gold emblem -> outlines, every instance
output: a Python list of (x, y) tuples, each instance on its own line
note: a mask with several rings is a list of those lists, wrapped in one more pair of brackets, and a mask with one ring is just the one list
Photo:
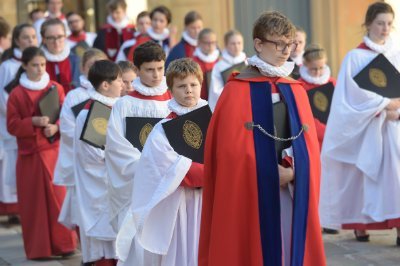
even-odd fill
[(142, 128), (139, 134), (139, 140), (142, 147), (144, 147), (144, 145), (149, 135), (153, 128), (152, 124), (146, 123)]
[(92, 120), (92, 125), (96, 132), (101, 135), (106, 135), (107, 127), (107, 125), (108, 121), (104, 118), (100, 117)]
[(81, 46), (77, 46), (75, 50), (75, 54), (79, 57), (82, 58), (84, 53), (85, 53), (86, 49), (85, 48)]
[(199, 126), (195, 123), (189, 120), (186, 120), (183, 126), (183, 137), (186, 143), (193, 148), (198, 149), (200, 148), (202, 144), (203, 138), (202, 132)]
[(327, 111), (329, 102), (327, 96), (322, 93), (318, 91), (314, 94), (313, 99), (313, 103), (316, 108), (320, 111), (322, 112), (326, 112)]
[(369, 71), (369, 78), (372, 84), (380, 88), (385, 88), (387, 85), (387, 79), (385, 73), (381, 70), (377, 68), (371, 68)]

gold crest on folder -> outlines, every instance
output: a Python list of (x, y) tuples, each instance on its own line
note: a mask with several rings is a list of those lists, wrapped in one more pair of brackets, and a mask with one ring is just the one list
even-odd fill
[(139, 140), (142, 147), (144, 147), (146, 141), (149, 135), (153, 128), (153, 127), (150, 123), (146, 123), (142, 128), (140, 131), (139, 136)]
[(189, 120), (186, 120), (183, 126), (183, 137), (186, 143), (190, 146), (196, 149), (200, 149), (203, 139), (203, 137), (202, 132), (199, 126), (195, 123)]
[(381, 69), (377, 68), (371, 68), (369, 71), (369, 78), (372, 84), (373, 84), (378, 87), (383, 88), (387, 87), (387, 79), (385, 74)]
[(315, 107), (322, 112), (326, 112), (328, 108), (329, 104), (329, 100), (328, 99), (323, 93), (318, 91), (314, 94), (313, 101)]

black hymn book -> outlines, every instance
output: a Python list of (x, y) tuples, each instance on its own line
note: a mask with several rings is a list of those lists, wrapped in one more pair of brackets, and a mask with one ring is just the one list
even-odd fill
[(328, 119), (331, 106), (332, 99), (334, 90), (334, 86), (332, 82), (328, 82), (328, 83), (309, 90), (307, 93), (312, 111), (314, 117), (324, 124), (326, 124)]
[(142, 151), (148, 136), (155, 125), (156, 124), (162, 119), (160, 118), (137, 117), (126, 117), (126, 129), (125, 136), (128, 141), (136, 148), (140, 151)]

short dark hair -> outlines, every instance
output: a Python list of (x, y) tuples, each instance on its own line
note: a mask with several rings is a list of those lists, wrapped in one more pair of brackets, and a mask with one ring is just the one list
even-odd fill
[(29, 17), (32, 21), (33, 19), (33, 15), (36, 13), (43, 12), (44, 14), (44, 11), (43, 10), (39, 8), (37, 8), (33, 9), (30, 13), (29, 11)]
[(202, 20), (201, 14), (196, 11), (191, 11), (187, 13), (184, 18), (184, 25), (187, 26), (191, 24), (196, 21), (201, 20)]
[(115, 63), (108, 60), (99, 60), (94, 63), (90, 69), (88, 75), (88, 79), (96, 90), (97, 90), (101, 83), (105, 81), (109, 83), (110, 83), (115, 80), (120, 76), (122, 75), (120, 67)]
[(161, 5), (162, 6), (158, 6), (153, 9), (150, 14), (150, 18), (153, 19), (154, 14), (157, 12), (164, 14), (166, 17), (168, 24), (170, 24), (172, 20), (172, 15), (170, 10), (165, 6)]
[(143, 17), (150, 17), (150, 13), (147, 11), (143, 11), (141, 12), (137, 15), (136, 20), (137, 21)]
[(72, 11), (71, 11), (67, 13), (65, 17), (66, 17), (67, 21), (69, 17), (73, 15), (77, 15), (80, 16), (84, 21), (85, 19), (84, 15), (78, 12)]
[(127, 9), (127, 5), (125, 1), (126, 0), (111, 0), (107, 3), (107, 7), (110, 12), (112, 12), (119, 8), (119, 7), (125, 10)]
[(148, 42), (142, 44), (138, 46), (135, 50), (134, 58), (133, 62), (135, 66), (140, 70), (140, 66), (144, 63), (156, 61), (165, 61), (166, 57), (166, 55), (164, 51), (160, 45), (152, 41), (148, 41)]
[(5, 38), (10, 33), (11, 29), (10, 25), (7, 22), (3, 17), (0, 17), (0, 38)]

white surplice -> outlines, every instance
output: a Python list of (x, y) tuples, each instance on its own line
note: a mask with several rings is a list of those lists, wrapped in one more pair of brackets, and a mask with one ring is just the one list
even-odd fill
[(76, 118), (71, 108), (76, 105), (90, 98), (89, 95), (89, 91), (94, 90), (91, 84), (84, 75), (80, 75), (80, 87), (71, 90), (66, 96), (60, 114), (60, 135), (61, 133), (59, 154), (55, 170), (53, 183), (62, 186), (66, 186), (67, 191), (60, 213), (58, 221), (69, 228), (73, 228), (77, 223), (78, 219), (78, 215), (76, 207), (75, 181), (74, 177), (73, 158), (73, 147), (75, 132)]
[(12, 58), (5, 61), (0, 65), (0, 138), (0, 202), (7, 203), (17, 203), (16, 184), (16, 173), (17, 147), (16, 138), (8, 133), (6, 123), (7, 102), (9, 94), (5, 91), (4, 87), (8, 85), (15, 77), (22, 63), (17, 59), (21, 57), (21, 51), (18, 49), (14, 49), (13, 53), (15, 58)]
[(126, 117), (137, 117), (164, 118), (171, 112), (168, 108), (168, 101), (160, 101), (151, 99), (151, 96), (163, 95), (167, 92), (167, 88), (164, 77), (162, 84), (158, 87), (154, 88), (149, 88), (140, 83), (140, 77), (134, 80), (133, 85), (136, 91), (145, 96), (149, 96), (148, 99), (141, 99), (128, 95), (121, 98), (117, 101), (113, 108), (109, 119), (107, 131), (107, 143), (105, 151), (107, 170), (109, 174), (109, 190), (111, 206), (111, 216), (113, 225), (115, 229), (119, 228), (131, 203), (132, 187), (134, 178), (137, 168), (137, 164), (142, 153), (128, 141), (125, 136), (126, 130)]
[[(163, 119), (154, 128), (148, 137), (138, 164), (134, 180), (131, 208), (117, 237), (117, 255), (120, 260), (118, 265), (133, 265), (136, 260), (135, 248), (130, 248), (132, 241), (144, 248), (143, 265), (154, 266), (158, 265), (191, 266), (197, 265), (202, 198), (202, 190), (179, 186), (190, 168), (192, 161), (188, 158), (176, 153), (171, 146), (161, 124), (171, 119)], [(186, 108), (179, 105), (173, 98), (169, 104), (170, 109), (178, 115), (182, 115), (208, 104), (206, 100), (200, 100), (194, 108)]]
[[(76, 120), (76, 129), (74, 134), (73, 155), (73, 164), (75, 183), (77, 206), (79, 213), (79, 219), (78, 223), (82, 242), (82, 255), (84, 263), (98, 260), (102, 258), (111, 259), (115, 258), (115, 241), (116, 233), (113, 229), (110, 222), (110, 210), (107, 187), (108, 187), (108, 180), (106, 167), (104, 150), (100, 149), (88, 144), (80, 139), (81, 134), (88, 114), (88, 110), (84, 109), (79, 114)], [(111, 107), (117, 99), (104, 96), (92, 89), (89, 93), (91, 98)]]
[(374, 50), (356, 49), (349, 52), (342, 63), (335, 90), (325, 134), (322, 152), (322, 170), (320, 202), (320, 216), (322, 226), (332, 228), (340, 228), (342, 224), (357, 223), (370, 223), (379, 222), (400, 217), (400, 125), (399, 121), (389, 121), (385, 119), (386, 115), (385, 107), (390, 100), (359, 87), (353, 78), (357, 74), (378, 55), (377, 51), (382, 52), (396, 68), (400, 71), (400, 54), (390, 39), (383, 45), (374, 44), (368, 38), (364, 37), (365, 44)]
[(235, 57), (231, 56), (225, 49), (221, 54), (221, 58), (215, 65), (212, 71), (209, 92), (208, 100), (211, 110), (214, 111), (217, 102), (222, 92), (225, 85), (222, 77), (221, 73), (234, 65), (242, 63), (246, 60), (246, 56), (243, 52), (239, 55)]

